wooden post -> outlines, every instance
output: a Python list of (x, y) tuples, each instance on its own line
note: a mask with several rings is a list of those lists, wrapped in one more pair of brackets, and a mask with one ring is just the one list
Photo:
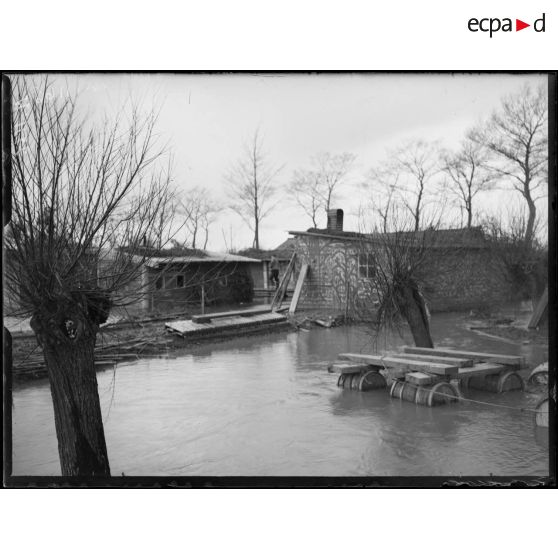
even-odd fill
[(202, 282), (202, 314), (205, 314), (205, 286)]
[(528, 324), (528, 329), (534, 329), (538, 327), (544, 313), (548, 305), (548, 285), (547, 285), (534, 310), (530, 320)]
[(276, 308), (274, 307), (280, 308), (283, 299), (287, 290), (290, 276), (293, 271), (296, 257), (296, 253), (293, 254), (284, 274), (280, 281), (271, 303), (271, 309), (273, 312)]
[(309, 267), (307, 263), (303, 263), (298, 278), (293, 296), (290, 304), (289, 313), (293, 314), (296, 310), (298, 302), (302, 289), (305, 278)]
[(267, 289), (268, 287), (268, 262), (264, 261), (263, 262), (263, 285), (264, 289)]
[(143, 311), (148, 312), (151, 310), (152, 304), (152, 293), (150, 297), (148, 279), (148, 269), (146, 265), (142, 263), (141, 276), (141, 290), (142, 294), (141, 303), (141, 307)]

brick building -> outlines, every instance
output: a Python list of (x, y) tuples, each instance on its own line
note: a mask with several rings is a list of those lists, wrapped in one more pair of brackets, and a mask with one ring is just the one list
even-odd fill
[(386, 249), (386, 242), (400, 242), (407, 243), (411, 251), (415, 247), (424, 251), (424, 258), (421, 264), (421, 286), (430, 310), (434, 312), (458, 310), (468, 310), (513, 300), (514, 294), (513, 286), (504, 268), (495, 257), (490, 244), (486, 241), (481, 228), (463, 229), (433, 230), (382, 235), (357, 233), (343, 230), (343, 210), (332, 210), (328, 216), (328, 225), (326, 229), (310, 229), (306, 231), (291, 231), (293, 246), (297, 254), (295, 277), (304, 262), (309, 266), (297, 309), (315, 310), (355, 317), (365, 317), (371, 314), (378, 300), (374, 279)]

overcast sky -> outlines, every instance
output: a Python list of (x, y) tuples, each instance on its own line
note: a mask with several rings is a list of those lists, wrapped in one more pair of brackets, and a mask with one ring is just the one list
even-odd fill
[[(499, 104), (503, 96), (518, 91), (526, 81), (536, 86), (546, 80), (545, 76), (532, 75), (340, 74), (237, 75), (101, 74), (63, 76), (72, 85), (77, 82), (81, 91), (81, 102), (95, 114), (97, 110), (111, 112), (131, 97), (146, 107), (157, 106), (160, 110), (157, 129), (174, 153), (174, 179), (179, 188), (208, 187), (220, 201), (226, 200), (226, 186), (223, 176), (241, 154), (243, 145), (258, 126), (265, 139), (265, 148), (273, 162), (285, 166), (278, 180), (281, 190), (289, 183), (293, 170), (308, 163), (311, 156), (321, 151), (334, 153), (351, 152), (357, 156), (355, 170), (350, 179), (351, 184), (359, 184), (368, 169), (385, 157), (387, 150), (410, 138), (440, 141), (443, 147), (456, 148), (466, 130), (488, 116)], [(272, 248), (287, 239), (287, 231), (306, 229), (312, 224), (283, 194), (276, 210), (263, 222), (260, 235), (262, 248)], [(253, 235), (241, 219), (230, 211), (224, 211), (211, 230), (209, 248), (217, 250), (225, 249), (224, 233), (228, 240), (232, 228), (234, 248), (251, 247)], [(346, 210), (346, 229), (357, 228), (356, 212), (363, 193), (358, 187), (346, 185), (341, 194), (338, 205)], [(498, 195), (493, 195), (480, 202), (488, 207), (497, 203)]]

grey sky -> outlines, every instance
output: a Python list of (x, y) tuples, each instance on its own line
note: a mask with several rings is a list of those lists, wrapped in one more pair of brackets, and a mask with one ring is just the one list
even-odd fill
[[(158, 131), (173, 151), (175, 160), (175, 182), (183, 189), (199, 186), (208, 187), (220, 201), (225, 200), (226, 190), (223, 176), (242, 151), (242, 145), (258, 126), (265, 139), (265, 148), (274, 163), (285, 165), (279, 181), (284, 189), (296, 167), (307, 164), (310, 157), (320, 151), (340, 152), (349, 151), (357, 155), (357, 165), (350, 181), (357, 185), (370, 167), (384, 158), (386, 150), (409, 138), (438, 139), (443, 147), (456, 147), (466, 130), (497, 108), (502, 96), (515, 92), (527, 81), (535, 85), (546, 80), (545, 76), (532, 75), (340, 74), (234, 75), (106, 74), (67, 76), (68, 83), (78, 82), (82, 93), (82, 102), (94, 110), (111, 110), (119, 106), (130, 96), (147, 107), (154, 103), (160, 108)], [(287, 238), (286, 230), (307, 229), (312, 223), (283, 195), (278, 208), (262, 224), (261, 243), (264, 248), (272, 248)], [(239, 217), (226, 210), (212, 227), (209, 248), (224, 249), (223, 230), (228, 240), (232, 227), (234, 248), (250, 247), (253, 235)], [(356, 187), (345, 186), (338, 204), (347, 211), (346, 228), (357, 228), (356, 210), (364, 194)], [(482, 204), (495, 204), (498, 195), (487, 195)]]

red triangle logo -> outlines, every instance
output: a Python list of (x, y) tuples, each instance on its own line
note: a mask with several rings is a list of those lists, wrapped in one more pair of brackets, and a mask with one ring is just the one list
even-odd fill
[(523, 22), (522, 20), (516, 19), (516, 31), (519, 31), (528, 27), (530, 27), (530, 24)]

